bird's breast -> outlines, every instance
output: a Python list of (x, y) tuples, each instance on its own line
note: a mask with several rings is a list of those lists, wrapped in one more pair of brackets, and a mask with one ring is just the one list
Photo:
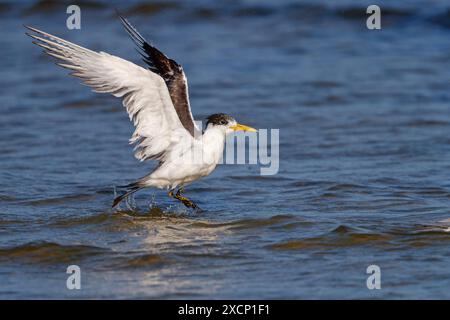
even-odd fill
[(206, 132), (203, 139), (202, 148), (203, 162), (207, 165), (212, 165), (212, 171), (220, 161), (223, 154), (225, 138), (223, 134), (219, 134), (215, 133), (209, 135), (208, 136)]

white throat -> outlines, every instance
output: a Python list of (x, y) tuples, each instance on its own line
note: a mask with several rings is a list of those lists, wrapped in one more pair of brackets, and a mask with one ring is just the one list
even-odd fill
[(218, 164), (220, 161), (223, 153), (226, 135), (226, 131), (221, 128), (217, 127), (208, 127), (205, 131), (202, 137), (203, 147), (203, 156), (204, 162)]

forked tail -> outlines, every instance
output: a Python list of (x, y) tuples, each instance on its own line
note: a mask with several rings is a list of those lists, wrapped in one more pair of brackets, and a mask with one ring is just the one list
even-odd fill
[(134, 193), (145, 187), (141, 186), (137, 181), (136, 183), (132, 183), (128, 185), (123, 186), (119, 186), (119, 188), (125, 188), (124, 193), (115, 198), (112, 205), (112, 208), (116, 207), (121, 201), (129, 196)]

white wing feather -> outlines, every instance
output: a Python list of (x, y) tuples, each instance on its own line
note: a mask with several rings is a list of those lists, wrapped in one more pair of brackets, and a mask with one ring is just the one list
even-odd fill
[(46, 53), (62, 61), (58, 65), (73, 71), (71, 75), (81, 78), (83, 82), (93, 88), (93, 92), (110, 93), (123, 99), (123, 104), (135, 126), (135, 130), (130, 140), (132, 144), (136, 143), (135, 157), (141, 160), (154, 159), (163, 161), (173, 146), (185, 139), (193, 140), (191, 136), (181, 123), (172, 103), (167, 86), (162, 78), (158, 75), (121, 58), (102, 52), (95, 52), (31, 27), (26, 27), (39, 35), (27, 34), (38, 41), (34, 43), (44, 48)]

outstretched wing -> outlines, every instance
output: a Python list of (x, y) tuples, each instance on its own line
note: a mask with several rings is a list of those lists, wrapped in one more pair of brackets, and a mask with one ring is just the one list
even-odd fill
[(119, 15), (120, 18), (126, 30), (139, 49), (139, 53), (143, 56), (143, 61), (148, 64), (150, 70), (161, 76), (164, 80), (168, 88), (170, 95), (172, 101), (179, 118), (185, 129), (189, 131), (192, 136), (201, 132), (195, 123), (192, 114), (189, 101), (188, 88), (187, 80), (184, 72), (181, 66), (175, 61), (170, 59), (155, 47), (145, 40), (133, 26), (123, 17)]
[(152, 159), (163, 161), (173, 146), (187, 137), (193, 139), (183, 126), (178, 117), (173, 105), (166, 85), (163, 79), (158, 75), (121, 58), (102, 52), (95, 52), (34, 28), (26, 27), (35, 34), (26, 33), (37, 41), (32, 42), (43, 48), (46, 53), (59, 60), (58, 65), (72, 71), (71, 75), (81, 78), (83, 82), (93, 88), (93, 92), (110, 93), (123, 99), (123, 104), (135, 126), (135, 130), (130, 140), (131, 144), (136, 144), (135, 156), (142, 161)]

